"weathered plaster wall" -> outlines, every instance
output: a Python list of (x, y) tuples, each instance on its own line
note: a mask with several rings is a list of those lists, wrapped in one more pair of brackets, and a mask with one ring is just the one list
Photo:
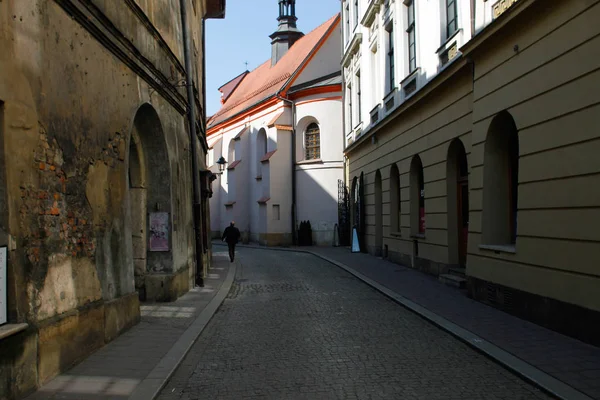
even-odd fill
[[(134, 285), (131, 202), (128, 177), (129, 149), (135, 116), (144, 104), (155, 112), (163, 140), (165, 158), (159, 166), (153, 161), (146, 166), (160, 172), (161, 181), (150, 182), (170, 212), (171, 259), (157, 270), (146, 268), (150, 277), (147, 286), (156, 289), (153, 299), (171, 300), (188, 290), (193, 275), (194, 253), (190, 148), (186, 119), (177, 105), (186, 102), (182, 89), (171, 89), (169, 100), (128, 65), (69, 15), (55, 0), (28, 1), (4, 0), (0, 4), (0, 102), (3, 113), (0, 129), (5, 175), (1, 178), (2, 194), (0, 245), (9, 245), (9, 323), (27, 322), (31, 327), (24, 333), (0, 342), (0, 353), (10, 350), (11, 356), (0, 360), (0, 399), (19, 397), (71, 365), (139, 320), (139, 307)], [(138, 51), (154, 67), (145, 71), (161, 77), (166, 86), (177, 83), (183, 63), (178, 0), (172, 0), (154, 8), (149, 20), (157, 21), (158, 31), (171, 49), (166, 49), (124, 2), (94, 1), (95, 6), (108, 17)], [(201, 21), (199, 15), (193, 24), (197, 31)], [(147, 148), (147, 158), (152, 160), (153, 148)], [(14, 379), (27, 373), (32, 379)], [(155, 204), (148, 204), (148, 211), (153, 211)], [(143, 128), (139, 136), (148, 135)]]

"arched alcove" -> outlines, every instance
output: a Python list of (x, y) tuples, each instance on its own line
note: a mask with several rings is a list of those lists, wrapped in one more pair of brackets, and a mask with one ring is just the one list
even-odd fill
[(171, 238), (172, 234), (171, 177), (170, 164), (164, 134), (160, 120), (154, 108), (148, 104), (144, 104), (138, 110), (134, 119), (134, 124), (130, 140), (128, 163), (129, 195), (135, 284), (141, 298), (145, 300), (145, 275), (150, 272), (173, 272), (173, 264)]
[(382, 180), (381, 173), (378, 169), (375, 174), (375, 194), (374, 198), (375, 204), (375, 256), (381, 256), (383, 245), (383, 207), (382, 184)]
[(515, 245), (517, 236), (518, 184), (519, 152), (519, 142), (516, 124), (511, 114), (506, 111), (503, 111), (494, 117), (490, 125), (485, 143), (484, 156), (483, 213), (483, 243), (493, 245)]
[(424, 184), (423, 167), (421, 159), (419, 155), (415, 155), (411, 161), (410, 176), (410, 217), (411, 233), (414, 235), (425, 234), (425, 201)]
[(468, 174), (468, 164), (465, 148), (461, 140), (457, 138), (452, 141), (448, 149), (447, 160), (447, 208), (448, 228), (447, 232), (448, 240), (449, 264), (457, 264), (463, 267), (466, 266), (468, 234), (469, 220), (469, 197)]
[(390, 231), (396, 233), (400, 233), (401, 229), (401, 205), (400, 182), (400, 175), (399, 170), (396, 164), (393, 164), (390, 169)]

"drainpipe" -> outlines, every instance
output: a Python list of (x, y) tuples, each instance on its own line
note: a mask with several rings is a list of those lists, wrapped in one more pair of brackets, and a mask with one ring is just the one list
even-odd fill
[(294, 101), (281, 97), (279, 91), (275, 97), (282, 101), (291, 105), (292, 113), (292, 127), (291, 138), (292, 146), (291, 144), (292, 160), (291, 166), (292, 170), (291, 172), (292, 184), (292, 207), (291, 211), (292, 227), (292, 244), (297, 245), (296, 218), (296, 148), (296, 105)]
[(195, 102), (193, 90), (193, 73), (191, 53), (190, 30), (188, 18), (187, 0), (180, 0), (180, 5), (181, 11), (186, 77), (186, 82), (188, 109), (188, 119), (190, 142), (192, 153), (193, 218), (195, 238), (196, 268), (196, 284), (203, 287), (203, 268), (202, 255), (203, 253), (201, 223), (201, 209), (198, 166), (197, 141), (195, 107)]

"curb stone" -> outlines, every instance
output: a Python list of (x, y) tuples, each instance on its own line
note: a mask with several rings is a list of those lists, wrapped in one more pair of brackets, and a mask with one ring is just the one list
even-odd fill
[(238, 265), (238, 261), (230, 264), (229, 271), (218, 292), (192, 323), (184, 332), (167, 353), (149, 374), (136, 388), (129, 398), (129, 400), (152, 400), (156, 398), (181, 363), (205, 328), (224, 300), (229, 293), (233, 283)]
[[(498, 363), (523, 379), (544, 391), (562, 400), (593, 400), (592, 398), (548, 374), (531, 365), (519, 358), (469, 331), (389, 289), (349, 267), (344, 264), (317, 253), (309, 250), (282, 248), (276, 248), (241, 245), (236, 247), (263, 250), (283, 251), (310, 254), (341, 268), (394, 301), (452, 335), (472, 348)], [(212, 244), (222, 246), (219, 242)]]

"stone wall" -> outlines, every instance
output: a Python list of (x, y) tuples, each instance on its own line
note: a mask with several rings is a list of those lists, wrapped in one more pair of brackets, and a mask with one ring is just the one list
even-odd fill
[[(0, 399), (18, 399), (74, 364), (139, 321), (138, 290), (143, 288), (146, 298), (158, 301), (173, 301), (193, 285), (196, 270), (192, 213), (191, 147), (187, 130), (185, 90), (177, 86), (184, 77), (179, 0), (159, 2), (148, 15), (132, 1), (113, 2), (69, 0), (0, 1), (0, 48), (0, 142), (1, 146), (0, 207), (0, 246), (8, 246), (8, 324), (5, 329), (24, 323), (29, 327), (0, 341)], [(157, 263), (146, 263), (139, 286), (135, 284), (134, 255), (132, 225), (131, 164), (132, 131), (142, 138), (138, 151), (143, 153), (145, 174), (151, 178), (146, 182), (149, 200), (139, 212), (142, 219), (158, 209), (169, 213), (169, 252), (144, 256), (144, 260), (160, 257), (160, 268), (152, 268)], [(190, 16), (198, 53), (196, 67), (202, 78), (201, 11)], [(199, 169), (204, 170), (205, 146), (203, 137), (198, 141)], [(210, 262), (210, 251), (204, 251), (200, 268), (205, 270)], [(150, 145), (143, 141), (151, 129), (159, 140)], [(138, 226), (145, 236), (150, 228), (146, 219)], [(140, 114), (152, 127), (134, 124)], [(154, 26), (154, 18), (162, 18), (158, 29)]]

